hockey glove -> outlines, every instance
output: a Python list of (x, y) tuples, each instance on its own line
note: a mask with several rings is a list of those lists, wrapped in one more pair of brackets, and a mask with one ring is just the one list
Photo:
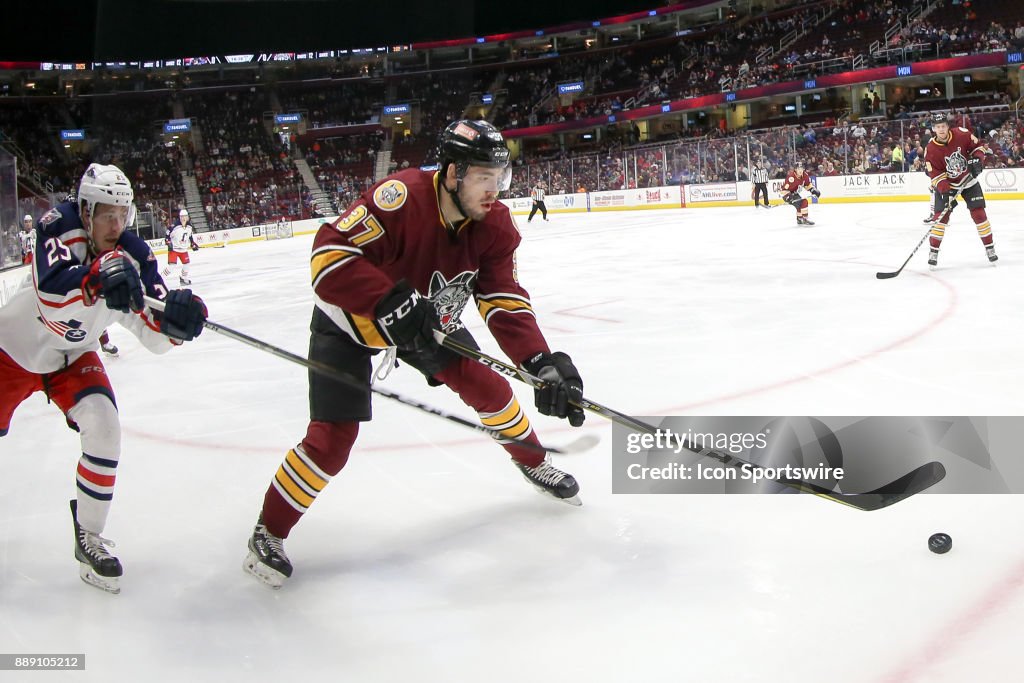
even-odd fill
[(114, 250), (105, 254), (94, 260), (81, 285), (85, 306), (92, 306), (102, 295), (108, 308), (125, 313), (144, 310), (144, 293), (139, 274), (132, 263), (126, 258), (120, 250)]
[(192, 294), (191, 289), (178, 289), (170, 291), (164, 302), (164, 310), (160, 317), (160, 332), (175, 340), (184, 341), (190, 341), (200, 335), (208, 315), (207, 308), (201, 298)]
[(820, 197), (821, 193), (820, 192), (817, 188), (812, 188), (810, 191), (812, 195), (816, 198)]
[(973, 157), (967, 161), (967, 167), (973, 177), (978, 177), (981, 173), (984, 167), (982, 158)]
[(401, 351), (406, 353), (427, 354), (435, 353), (441, 349), (433, 336), (433, 331), (441, 329), (439, 317), (432, 302), (424, 298), (402, 279), (378, 303), (375, 309), (375, 314), (390, 341)]
[(789, 192), (783, 196), (783, 201), (792, 205), (798, 206), (801, 201), (801, 198), (798, 193), (793, 192)]
[(544, 381), (544, 385), (535, 389), (535, 406), (541, 414), (567, 419), (572, 426), (577, 427), (583, 424), (585, 417), (583, 410), (578, 405), (574, 405), (569, 401), (580, 402), (583, 394), (583, 383), (578, 371), (567, 354), (560, 352), (550, 354), (541, 352), (535, 355), (523, 363), (523, 369)]
[(191, 244), (191, 250), (193, 251), (197, 251), (201, 248), (200, 247), (196, 242), (192, 241)]

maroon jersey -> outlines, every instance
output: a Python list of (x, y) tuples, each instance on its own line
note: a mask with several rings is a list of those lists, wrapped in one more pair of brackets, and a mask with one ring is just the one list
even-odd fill
[(789, 172), (780, 189), (785, 192), (794, 192), (803, 187), (810, 189), (813, 187), (809, 173), (805, 170), (802, 174), (798, 175), (795, 170)]
[(968, 129), (957, 127), (950, 127), (947, 142), (940, 142), (934, 137), (928, 144), (925, 151), (926, 170), (931, 180), (931, 187), (941, 192), (946, 192), (951, 189), (961, 190), (976, 183), (977, 179), (970, 174), (967, 164), (968, 159), (973, 156), (983, 158), (985, 152), (978, 139)]
[(408, 169), (394, 174), (369, 189), (335, 222), (322, 225), (315, 238), (311, 258), (312, 281), (316, 305), (359, 344), (379, 348), (389, 345), (374, 316), (375, 305), (402, 278), (436, 306), (444, 331), (451, 332), (461, 327), (460, 315), (470, 296), (504, 352), (517, 363), (549, 349), (535, 319), (528, 293), (517, 282), (514, 254), (521, 238), (506, 205), (496, 201), (483, 221), (465, 220), (451, 228), (443, 220), (438, 200), (437, 173)]

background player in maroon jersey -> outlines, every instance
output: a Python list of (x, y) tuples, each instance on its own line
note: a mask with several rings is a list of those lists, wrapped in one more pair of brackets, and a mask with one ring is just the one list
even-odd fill
[(815, 225), (808, 218), (808, 200), (799, 194), (800, 188), (805, 188), (815, 197), (820, 196), (820, 191), (813, 185), (810, 175), (805, 171), (803, 162), (797, 161), (795, 169), (789, 173), (780, 189), (783, 194), (784, 201), (793, 205), (797, 211), (797, 225)]
[[(994, 250), (992, 230), (985, 209), (985, 197), (978, 179), (983, 169), (985, 150), (976, 136), (964, 127), (951, 127), (948, 116), (943, 113), (934, 113), (931, 120), (934, 136), (925, 149), (925, 164), (935, 195), (935, 216), (939, 218), (953, 199), (959, 194), (966, 203), (990, 263), (999, 259)], [(937, 266), (938, 254), (948, 221), (948, 215), (942, 220), (936, 220), (930, 232), (929, 241), (930, 249), (928, 263), (931, 267)]]
[[(576, 479), (551, 465), (543, 452), (522, 447), (521, 442), (540, 443), (506, 380), (489, 368), (439, 347), (432, 334), (439, 329), (468, 345), (477, 346), (459, 319), (463, 308), (472, 299), (504, 352), (521, 367), (549, 381), (545, 388), (535, 391), (536, 407), (544, 414), (565, 418), (575, 427), (583, 423), (583, 411), (568, 402), (582, 397), (582, 378), (567, 354), (551, 352), (538, 326), (527, 291), (517, 282), (514, 255), (521, 239), (507, 207), (496, 199), (510, 181), (509, 151), (499, 131), (486, 121), (463, 120), (450, 124), (441, 137), (438, 172), (409, 169), (395, 173), (371, 188), (336, 221), (321, 227), (313, 243), (311, 266), (315, 303), (309, 357), (343, 371), (370, 385), (372, 355), (394, 346), (398, 358), (423, 373), (431, 385), (446, 385), (477, 411), (482, 423), (503, 435), (498, 440), (530, 483), (559, 500), (579, 505)], [(260, 518), (250, 539), (244, 569), (275, 589), (291, 575), (292, 568), (282, 542), (330, 480), (345, 466), (362, 422), (371, 419), (370, 392), (310, 374), (310, 419), (304, 439), (288, 452), (266, 492)], [(380, 367), (394, 364), (388, 354)]]

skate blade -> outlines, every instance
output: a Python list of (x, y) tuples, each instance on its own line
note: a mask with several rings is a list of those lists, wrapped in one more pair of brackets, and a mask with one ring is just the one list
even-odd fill
[(82, 581), (92, 586), (109, 593), (116, 594), (120, 594), (119, 577), (103, 577), (96, 574), (88, 564), (84, 563), (80, 563), (80, 577)]
[(262, 583), (275, 590), (280, 589), (287, 577), (260, 562), (258, 558), (254, 553), (250, 552), (243, 563), (243, 569)]
[(561, 498), (552, 494), (550, 491), (534, 484), (527, 479), (528, 483), (539, 493), (549, 499), (568, 504), (577, 507), (582, 507), (582, 501), (578, 494), (568, 498)]

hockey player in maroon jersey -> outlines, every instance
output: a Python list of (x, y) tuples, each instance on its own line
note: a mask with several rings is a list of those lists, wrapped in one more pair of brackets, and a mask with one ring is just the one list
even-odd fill
[[(485, 121), (452, 122), (441, 136), (438, 172), (409, 169), (394, 174), (369, 189), (336, 221), (321, 227), (314, 240), (310, 264), (314, 298), (309, 357), (350, 374), (370, 385), (372, 356), (389, 347), (397, 348), (397, 358), (423, 373), (430, 385), (447, 385), (477, 412), (483, 424), (501, 433), (499, 441), (528, 482), (559, 500), (578, 505), (578, 485), (572, 476), (554, 467), (543, 453), (518, 444), (540, 443), (506, 380), (487, 367), (439, 347), (432, 332), (440, 329), (463, 343), (478, 348), (459, 318), (465, 305), (472, 300), (504, 352), (522, 368), (549, 381), (534, 394), (539, 412), (567, 419), (573, 427), (583, 424), (583, 411), (568, 401), (582, 397), (583, 380), (567, 354), (551, 352), (538, 326), (529, 297), (517, 280), (514, 253), (521, 239), (507, 207), (496, 199), (510, 180), (509, 151), (499, 131)], [(292, 567), (282, 543), (328, 482), (345, 466), (362, 422), (371, 420), (370, 393), (310, 373), (310, 421), (303, 441), (288, 451), (265, 494), (262, 511), (249, 543), (244, 569), (275, 589), (291, 575)], [(380, 367), (393, 366), (390, 349)]]
[(803, 162), (798, 161), (794, 170), (789, 173), (780, 189), (783, 193), (783, 200), (791, 204), (797, 209), (797, 225), (815, 225), (808, 218), (808, 200), (800, 194), (801, 188), (807, 189), (814, 197), (820, 197), (820, 191), (813, 185), (810, 175), (805, 171)]
[[(985, 151), (978, 138), (965, 128), (950, 126), (948, 115), (935, 112), (930, 120), (934, 136), (925, 149), (925, 166), (935, 193), (935, 217), (939, 218), (953, 199), (959, 194), (963, 199), (969, 210), (989, 261), (994, 262), (998, 260), (994, 248), (992, 231), (985, 209), (985, 197), (978, 179), (982, 171)], [(948, 221), (948, 214), (944, 220), (934, 222), (929, 238), (929, 266), (936, 267), (940, 247)]]
[[(117, 594), (122, 568), (119, 559), (108, 552), (109, 541), (102, 536), (113, 496), (120, 451), (120, 426), (113, 389), (97, 350), (107, 327), (115, 321), (130, 331), (150, 350), (160, 354), (200, 334), (207, 313), (204, 303), (187, 289), (167, 292), (148, 244), (125, 227), (133, 222), (134, 209), (132, 185), (117, 166), (90, 164), (78, 185), (77, 200), (61, 202), (41, 217), (36, 230), (39, 246), (28, 279), (0, 311), (0, 437), (7, 435), (15, 409), (35, 392), (43, 392), (64, 414), (68, 425), (80, 433), (81, 452), (76, 471), (77, 494), (71, 505), (80, 576), (86, 583)], [(144, 303), (144, 295), (164, 300), (164, 313), (151, 310)]]

